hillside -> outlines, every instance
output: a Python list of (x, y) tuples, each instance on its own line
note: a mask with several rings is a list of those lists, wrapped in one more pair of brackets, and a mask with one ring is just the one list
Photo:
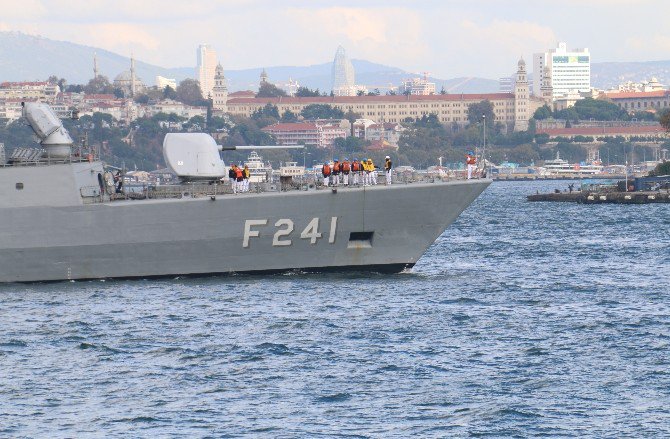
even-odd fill
[(606, 89), (627, 81), (639, 82), (643, 80), (648, 80), (652, 77), (656, 77), (662, 84), (670, 85), (670, 61), (649, 61), (647, 62), (604, 62), (592, 64), (592, 86), (594, 87)]
[[(0, 81), (43, 80), (52, 75), (66, 78), (70, 84), (85, 83), (92, 77), (93, 54), (97, 53), (99, 71), (111, 80), (122, 71), (129, 69), (129, 56), (123, 56), (103, 49), (14, 32), (0, 32)], [(266, 68), (271, 81), (276, 83), (287, 82), (290, 77), (306, 87), (329, 91), (331, 86), (331, 62), (307, 66), (278, 66)], [(352, 60), (356, 73), (357, 83), (366, 85), (369, 89), (397, 86), (402, 79), (419, 75), (407, 72), (397, 68), (362, 60)], [(495, 92), (498, 88), (498, 81), (480, 78), (463, 78), (447, 79), (431, 78), (436, 82), (438, 91), (443, 87), (451, 93), (486, 92)], [(175, 78), (179, 81), (194, 76), (194, 67), (165, 68), (136, 60), (136, 66), (139, 77), (149, 85), (154, 85), (156, 75)], [(261, 67), (249, 69), (231, 70), (224, 67), (230, 91), (257, 89)]]

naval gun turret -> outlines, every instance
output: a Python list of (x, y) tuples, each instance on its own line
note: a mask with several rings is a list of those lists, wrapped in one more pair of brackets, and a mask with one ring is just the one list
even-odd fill
[(209, 181), (221, 179), (227, 176), (227, 169), (220, 155), (220, 151), (241, 150), (263, 150), (297, 148), (303, 148), (303, 145), (292, 145), (288, 146), (268, 145), (222, 146), (217, 144), (213, 137), (205, 133), (167, 133), (164, 139), (163, 152), (165, 161), (169, 169), (182, 181)]
[(22, 103), (23, 108), (22, 113), (28, 122), (35, 134), (40, 139), (40, 143), (45, 150), (45, 156), (51, 158), (65, 158), (70, 157), (73, 141), (68, 132), (64, 127), (60, 119), (47, 104), (38, 102)]

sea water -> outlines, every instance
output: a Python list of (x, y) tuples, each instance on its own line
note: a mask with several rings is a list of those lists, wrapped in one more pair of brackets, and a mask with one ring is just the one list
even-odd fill
[(365, 274), (238, 276), (152, 281), (104, 281), (0, 286), (0, 437), (330, 437), (597, 436), (661, 437), (670, 435), (670, 218), (668, 205), (588, 205), (526, 202), (527, 194), (567, 188), (567, 182), (495, 183), (439, 238), (411, 272), (394, 275)]

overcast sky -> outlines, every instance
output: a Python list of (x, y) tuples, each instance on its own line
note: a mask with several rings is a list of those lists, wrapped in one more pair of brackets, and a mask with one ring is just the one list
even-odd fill
[(520, 56), (528, 58), (535, 52), (552, 47), (559, 41), (566, 41), (569, 47), (589, 47), (593, 61), (638, 61), (670, 59), (670, 0), (432, 0), (412, 1), (390, 0), (323, 1), (267, 0), (0, 0), (0, 30), (12, 30), (99, 47), (125, 55), (133, 51), (138, 59), (166, 67), (194, 66), (198, 43), (209, 43), (215, 48), (224, 67), (230, 69), (284, 65), (306, 65), (331, 61), (338, 45), (344, 45), (350, 58), (370, 60), (414, 72), (427, 71), (439, 78), (470, 76), (495, 78), (512, 73)]

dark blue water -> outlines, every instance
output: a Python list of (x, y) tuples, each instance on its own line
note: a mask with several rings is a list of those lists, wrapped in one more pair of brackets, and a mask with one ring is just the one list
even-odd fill
[(411, 273), (398, 275), (295, 275), (122, 282), (90, 282), (0, 287), (0, 436), (228, 437), (233, 436), (293, 437), (344, 436), (377, 437), (532, 436), (661, 437), (670, 435), (670, 218), (668, 205), (627, 206), (526, 203), (525, 195), (568, 183), (496, 183), (438, 240)]

